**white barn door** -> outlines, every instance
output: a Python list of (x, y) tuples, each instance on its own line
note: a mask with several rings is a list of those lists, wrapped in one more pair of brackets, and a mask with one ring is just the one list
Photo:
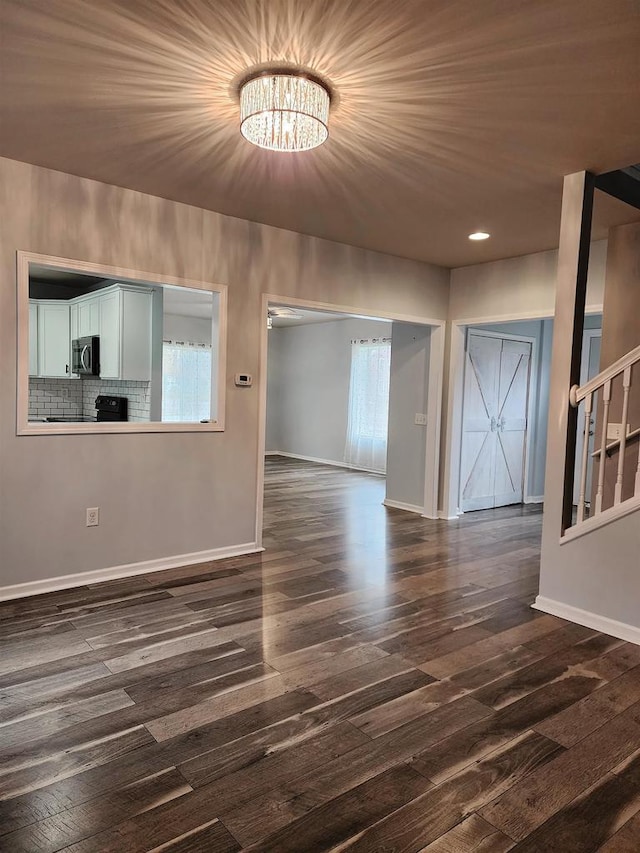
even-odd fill
[(468, 335), (465, 369), (462, 451), (461, 458), (461, 510), (467, 511), (523, 502), (524, 475), (531, 354), (531, 342), (496, 337), (470, 331)]

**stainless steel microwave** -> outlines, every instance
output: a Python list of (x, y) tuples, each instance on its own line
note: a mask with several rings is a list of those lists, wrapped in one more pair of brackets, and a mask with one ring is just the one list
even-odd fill
[(72, 373), (79, 375), (99, 376), (100, 372), (100, 340), (99, 336), (87, 336), (72, 340)]

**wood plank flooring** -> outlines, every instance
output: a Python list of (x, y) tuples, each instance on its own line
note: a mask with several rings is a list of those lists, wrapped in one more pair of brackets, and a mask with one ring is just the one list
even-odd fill
[(640, 648), (530, 609), (537, 587), (541, 515), (538, 507), (518, 507), (468, 514), (456, 522), (432, 521), (381, 506), (385, 485), (379, 477), (274, 457), (266, 463), (265, 553), (117, 581), (0, 604), (0, 852), (11, 853), (180, 853), (370, 851), (377, 853), (502, 853), (506, 851), (640, 851)]

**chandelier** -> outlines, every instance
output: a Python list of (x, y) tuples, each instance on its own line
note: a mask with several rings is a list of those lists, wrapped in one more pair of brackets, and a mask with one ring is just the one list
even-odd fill
[(310, 150), (322, 144), (328, 138), (328, 122), (330, 98), (328, 89), (318, 80), (294, 71), (275, 71), (262, 73), (246, 80), (240, 88), (241, 133), (250, 142), (259, 147), (275, 151), (290, 152)]

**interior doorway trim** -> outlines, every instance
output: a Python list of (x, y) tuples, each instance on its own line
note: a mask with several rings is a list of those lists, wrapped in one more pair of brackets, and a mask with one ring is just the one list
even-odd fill
[(368, 312), (358, 307), (291, 297), (279, 294), (262, 293), (261, 316), (264, 320), (261, 325), (259, 384), (259, 419), (257, 461), (256, 545), (262, 547), (264, 487), (264, 462), (266, 443), (267, 383), (268, 332), (266, 320), (269, 304), (274, 303), (285, 306), (304, 308), (341, 314), (349, 314), (356, 318), (385, 320), (431, 326), (427, 399), (427, 428), (425, 432), (426, 449), (424, 502), (422, 515), (426, 518), (438, 518), (438, 489), (439, 479), (441, 426), (446, 320), (373, 309)]
[[(532, 322), (553, 319), (553, 314), (548, 311), (528, 311), (506, 315), (494, 315), (458, 319), (452, 322), (449, 351), (449, 367), (447, 385), (446, 420), (446, 430), (444, 438), (443, 467), (443, 486), (441, 518), (456, 519), (461, 515), (459, 503), (460, 451), (462, 436), (462, 411), (466, 333), (467, 327), (518, 322)], [(602, 304), (590, 304), (585, 311), (585, 315), (602, 314), (603, 310)]]

